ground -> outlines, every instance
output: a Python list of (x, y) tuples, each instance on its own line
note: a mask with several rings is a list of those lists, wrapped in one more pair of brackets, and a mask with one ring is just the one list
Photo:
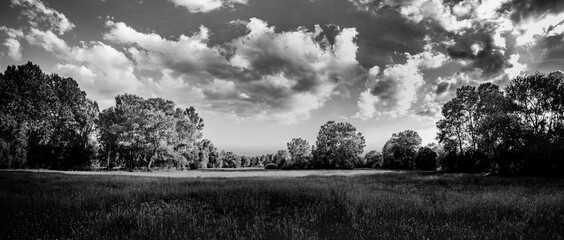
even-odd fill
[(564, 180), (558, 179), (496, 177), (477, 174), (445, 174), (429, 172), (400, 172), (371, 170), (303, 171), (253, 170), (220, 171), (208, 170), (164, 173), (144, 173), (145, 176), (128, 176), (134, 173), (115, 172), (107, 174), (96, 173), (35, 171), (0, 171), (0, 239), (564, 239)]

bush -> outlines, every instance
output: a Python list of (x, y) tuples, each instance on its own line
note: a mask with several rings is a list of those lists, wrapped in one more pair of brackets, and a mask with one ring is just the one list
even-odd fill
[(310, 156), (299, 155), (291, 158), (291, 161), (286, 162), (281, 168), (284, 169), (306, 169), (311, 168), (311, 163), (312, 157)]
[(366, 167), (373, 168), (381, 168), (382, 166), (383, 160), (383, 156), (380, 152), (373, 150), (372, 150), (365, 155), (364, 160), (365, 158), (365, 162), (364, 166)]
[(269, 163), (265, 165), (265, 169), (278, 169), (278, 165), (274, 163)]
[(420, 148), (415, 158), (415, 169), (420, 170), (436, 170), (437, 165), (436, 164), (437, 157), (437, 153), (435, 152), (431, 149), (427, 147), (423, 147), (421, 148)]

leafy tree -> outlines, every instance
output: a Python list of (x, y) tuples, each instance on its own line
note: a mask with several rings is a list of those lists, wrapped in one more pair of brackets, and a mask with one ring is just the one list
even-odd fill
[(293, 141), (287, 143), (288, 152), (290, 155), (290, 160), (286, 162), (284, 168), (296, 168), (300, 169), (309, 167), (311, 158), (310, 153), (311, 155), (310, 145), (308, 141), (300, 138), (295, 138), (291, 140)]
[(465, 86), (457, 90), (457, 96), (443, 106), (443, 118), (436, 124), (439, 131), (438, 138), (446, 153), (438, 158), (441, 170), (460, 171), (487, 171), (503, 174), (541, 174), (558, 175), (564, 168), (564, 163), (559, 159), (564, 159), (564, 74), (558, 72), (550, 74), (537, 73), (533, 75), (516, 77), (509, 82), (505, 89), (505, 95), (496, 85), (489, 83), (482, 84), (477, 88)]
[(437, 153), (432, 150), (431, 148), (427, 147), (423, 147), (419, 149), (417, 154), (415, 158), (415, 169), (422, 170), (436, 170), (437, 166), (436, 162), (437, 158)]
[(519, 118), (524, 126), (524, 128), (529, 134), (543, 138), (547, 136), (550, 138), (559, 136), (556, 133), (564, 127), (564, 95), (563, 91), (564, 87), (564, 77), (561, 72), (547, 75), (539, 73), (527, 76), (518, 76), (509, 83), (506, 88), (507, 95), (516, 105), (517, 109), (516, 114)]
[(315, 168), (344, 168), (349, 169), (354, 168), (355, 163), (359, 161), (359, 155), (362, 153), (365, 146), (365, 140), (361, 133), (357, 132), (355, 127), (348, 123), (329, 121), (322, 126), (318, 134), (315, 148), (313, 151), (313, 163)]
[(382, 167), (387, 168), (412, 169), (414, 168), (415, 158), (417, 151), (421, 144), (422, 139), (421, 138), (416, 131), (410, 130), (406, 130), (401, 132), (395, 133), (392, 136), (385, 144), (382, 151), (383, 155), (383, 162)]
[[(535, 174), (552, 175), (561, 175), (564, 168), (564, 128), (564, 75), (561, 71), (549, 74), (537, 73), (533, 75), (515, 77), (506, 87), (506, 95), (515, 105), (515, 109), (512, 113), (518, 123), (519, 135), (512, 137), (521, 141), (512, 141), (513, 149), (520, 149), (514, 153), (499, 159), (498, 165), (500, 172), (527, 172)], [(511, 130), (518, 128), (514, 126)]]
[(39, 66), (29, 63), (18, 66), (9, 66), (0, 77), (0, 167), (38, 167), (64, 169), (87, 164), (94, 160), (95, 154), (94, 143), (92, 139), (95, 130), (94, 122), (98, 116), (98, 107), (96, 103), (86, 98), (86, 93), (81, 91), (77, 83), (71, 78), (63, 78), (55, 74), (48, 75), (43, 73)]
[(138, 168), (144, 163), (150, 170), (157, 161), (169, 165), (182, 166), (186, 160), (191, 162), (193, 167), (195, 163), (200, 161), (200, 155), (195, 141), (202, 137), (203, 121), (192, 107), (185, 109), (175, 108), (174, 102), (160, 98), (151, 98), (146, 100), (140, 97), (129, 94), (125, 94), (116, 96), (116, 105), (103, 111), (99, 120), (100, 132), (99, 139), (106, 153), (106, 159), (109, 163), (112, 158), (117, 165), (123, 163), (130, 168)]
[(240, 157), (241, 161), (241, 167), (249, 167), (250, 165), (250, 158), (246, 156), (242, 156)]
[(442, 111), (444, 118), (436, 123), (439, 130), (438, 139), (448, 154), (449, 158), (441, 158), (441, 170), (460, 171), (484, 171), (491, 167), (491, 160), (497, 157), (503, 150), (508, 148), (516, 132), (515, 125), (515, 120), (510, 114), (513, 105), (503, 94), (495, 84), (485, 83), (478, 87), (464, 86), (456, 90), (458, 95), (444, 105)]
[(378, 168), (382, 167), (383, 160), (383, 156), (380, 152), (375, 150), (371, 150), (365, 155), (364, 159), (365, 164), (364, 165), (365, 167), (374, 168)]
[(288, 151), (291, 156), (292, 157), (304, 155), (308, 155), (310, 152), (310, 146), (308, 141), (301, 138), (295, 138), (291, 140), (293, 141), (287, 143), (287, 145)]
[(217, 167), (218, 155), (219, 154), (216, 147), (215, 147), (211, 141), (207, 139), (203, 139), (196, 144), (198, 152), (198, 168), (212, 168)]
[(223, 157), (223, 161), (222, 167), (225, 168), (237, 168), (241, 167), (241, 157), (236, 155), (232, 152), (224, 152), (222, 156)]
[(437, 123), (437, 128), (439, 132), (438, 136), (439, 142), (444, 144), (448, 151), (463, 154), (467, 148), (471, 148), (475, 150), (477, 148), (476, 137), (476, 128), (475, 124), (478, 116), (477, 108), (478, 96), (476, 92), (476, 88), (471, 86), (464, 86), (456, 90), (457, 92), (456, 97), (452, 99), (443, 105), (442, 112), (444, 119), (439, 120)]
[(284, 150), (280, 150), (274, 155), (273, 159), (275, 164), (277, 164), (279, 167), (280, 168), (286, 165), (291, 159), (291, 157), (288, 151)]

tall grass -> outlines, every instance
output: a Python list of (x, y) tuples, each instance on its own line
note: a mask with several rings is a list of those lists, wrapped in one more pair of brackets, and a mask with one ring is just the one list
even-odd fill
[(319, 177), (260, 179), (180, 179), (114, 176), (76, 176), (48, 173), (0, 172), (0, 239), (564, 239), (564, 181), (553, 179), (511, 178), (404, 173), (347, 177)]

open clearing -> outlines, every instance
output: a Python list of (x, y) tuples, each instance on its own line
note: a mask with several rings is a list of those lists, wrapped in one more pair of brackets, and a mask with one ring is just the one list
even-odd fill
[(225, 168), (221, 169), (209, 169), (178, 171), (166, 171), (144, 172), (112, 171), (68, 171), (46, 170), (41, 169), (39, 170), (24, 169), (20, 170), (0, 170), (1, 171), (17, 172), (20, 171), (25, 172), (48, 173), (57, 173), (75, 175), (102, 175), (125, 176), (161, 177), (182, 178), (240, 178), (249, 177), (272, 178), (298, 177), (315, 176), (351, 176), (392, 173), (399, 173), (398, 171), (370, 169), (340, 170), (268, 170), (261, 168), (240, 168), (236, 169), (232, 168)]
[[(0, 239), (564, 239), (564, 183), (563, 179), (510, 178), (464, 174), (441, 174), (425, 172), (385, 172), (374, 170), (336, 171), (321, 171), (305, 176), (308, 171), (269, 171), (253, 169), (241, 171), (196, 171), (164, 173), (142, 173), (151, 176), (129, 176), (122, 172), (84, 174), (79, 172), (64, 172), (0, 171)], [(261, 177), (257, 174), (288, 174), (302, 177)], [(217, 174), (244, 177), (214, 178)], [(206, 177), (197, 178), (192, 175), (198, 172)]]

